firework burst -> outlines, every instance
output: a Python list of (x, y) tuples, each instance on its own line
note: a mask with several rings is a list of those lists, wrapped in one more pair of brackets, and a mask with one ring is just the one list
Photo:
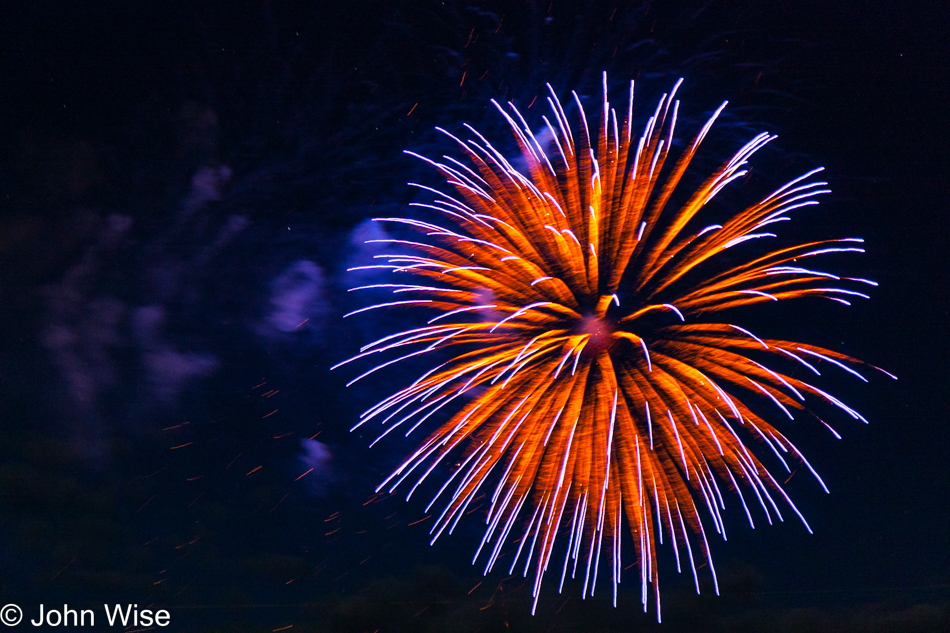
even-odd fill
[(855, 419), (865, 420), (841, 401), (782, 367), (799, 367), (816, 376), (824, 365), (865, 379), (853, 368), (860, 362), (841, 353), (808, 344), (763, 338), (716, 316), (734, 307), (813, 296), (843, 303), (866, 294), (851, 288), (875, 283), (803, 267), (814, 258), (832, 252), (862, 252), (859, 238), (807, 242), (756, 255), (746, 242), (774, 238), (773, 226), (828, 191), (811, 170), (719, 224), (702, 227), (695, 219), (723, 187), (747, 174), (747, 160), (774, 137), (764, 133), (756, 136), (686, 196), (677, 187), (724, 103), (677, 156), (671, 156), (678, 106), (675, 89), (663, 96), (639, 137), (632, 130), (633, 83), (625, 118), (609, 106), (605, 76), (602, 108), (591, 126), (575, 93), (579, 121), (573, 127), (552, 89), (542, 132), (534, 134), (516, 108), (495, 105), (511, 127), (522, 154), (511, 161), (469, 125), (467, 141), (441, 130), (457, 143), (463, 159), (446, 156), (441, 162), (413, 154), (442, 173), (452, 194), (420, 185), (435, 201), (416, 205), (445, 217), (441, 224), (406, 218), (378, 218), (419, 232), (419, 240), (385, 239), (405, 252), (379, 255), (381, 263), (360, 268), (391, 271), (393, 282), (360, 287), (392, 290), (397, 298), (349, 313), (405, 307), (429, 309), (432, 316), (425, 325), (386, 336), (366, 346), (351, 360), (387, 357), (353, 381), (403, 360), (445, 352), (438, 365), (364, 413), (358, 425), (380, 419), (384, 436), (398, 429), (408, 434), (446, 411), (427, 438), (382, 484), (379, 490), (410, 486), (409, 495), (441, 464), (450, 474), (428, 505), (441, 504), (431, 539), (453, 529), (474, 499), (483, 494), (490, 500), (484, 536), (474, 558), (484, 557), (486, 574), (509, 549), (509, 572), (532, 573), (535, 607), (545, 571), (582, 578), (584, 596), (606, 575), (616, 594), (623, 567), (620, 549), (633, 549), (645, 611), (652, 582), (659, 612), (657, 546), (668, 542), (680, 567), (690, 567), (698, 590), (697, 561), (706, 561), (716, 584), (707, 538), (708, 525), (725, 538), (722, 510), (729, 490), (736, 494), (751, 525), (758, 506), (768, 523), (789, 509), (805, 522), (778, 482), (747, 443), (750, 438), (773, 453), (786, 470), (796, 461), (818, 476), (792, 442), (760, 414), (763, 401), (789, 419), (822, 400)]

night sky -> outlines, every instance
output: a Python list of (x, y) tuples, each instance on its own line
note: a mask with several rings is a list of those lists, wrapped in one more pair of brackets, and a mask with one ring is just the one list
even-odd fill
[[(172, 631), (796, 631), (916, 632), (950, 630), (950, 296), (950, 7), (940, 1), (576, 2), (198, 2), (3, 2), (0, 13), (0, 604), (17, 603), (32, 617), (40, 603), (81, 608), (124, 602), (171, 612)], [(750, 530), (735, 500), (727, 500), (729, 542), (711, 541), (722, 595), (694, 594), (692, 577), (661, 561), (664, 624), (642, 612), (635, 568), (631, 569), (614, 610), (608, 591), (581, 602), (579, 582), (558, 593), (553, 573), (532, 618), (530, 584), (499, 569), (485, 577), (469, 564), (482, 532), (474, 519), (430, 548), (424, 501), (374, 494), (374, 489), (414, 444), (394, 439), (369, 448), (375, 429), (348, 432), (364, 409), (403, 385), (399, 371), (344, 389), (355, 371), (328, 369), (394, 326), (383, 319), (341, 319), (362, 303), (345, 291), (359, 280), (345, 269), (371, 260), (372, 217), (410, 214), (418, 193), (405, 183), (439, 181), (404, 149), (438, 157), (450, 148), (434, 127), (457, 129), (466, 121), (493, 138), (509, 139), (489, 99), (513, 100), (535, 124), (545, 83), (597, 102), (603, 70), (617, 92), (636, 78), (639, 122), (680, 76), (681, 130), (696, 130), (724, 99), (731, 103), (707, 144), (713, 164), (764, 129), (780, 137), (753, 162), (765, 182), (783, 182), (821, 164), (833, 192), (788, 225), (788, 238), (865, 237), (867, 254), (834, 260), (828, 267), (881, 284), (851, 308), (819, 301), (748, 314), (754, 326), (851, 354), (898, 375), (898, 382), (876, 374), (866, 385), (839, 371), (820, 384), (866, 416), (867, 426), (841, 415), (834, 422), (843, 440), (804, 424), (782, 427), (821, 474), (831, 494), (799, 472), (786, 487), (815, 532), (811, 535), (795, 520)]]

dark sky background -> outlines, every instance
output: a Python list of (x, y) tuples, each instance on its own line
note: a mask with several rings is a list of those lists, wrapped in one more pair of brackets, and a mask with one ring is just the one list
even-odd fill
[[(93, 605), (124, 601), (169, 609), (175, 631), (602, 631), (950, 631), (950, 348), (950, 226), (950, 10), (945, 2), (605, 2), (199, 2), (4, 2), (0, 15), (0, 603)], [(372, 492), (409, 446), (395, 441), (368, 448), (373, 432), (348, 433), (361, 411), (399, 385), (397, 374), (344, 390), (351, 374), (328, 371), (386, 325), (340, 318), (356, 305), (346, 267), (367, 262), (368, 217), (403, 213), (415, 194), (405, 182), (433, 177), (401, 150), (437, 155), (447, 148), (432, 128), (470, 123), (490, 136), (503, 128), (488, 99), (511, 99), (525, 110), (545, 84), (595, 97), (604, 70), (617, 87), (636, 77), (641, 117), (677, 77), (683, 76), (681, 130), (694, 129), (726, 98), (731, 104), (709, 144), (710, 151), (734, 149), (763, 128), (780, 136), (753, 164), (783, 180), (822, 164), (834, 193), (790, 224), (792, 237), (864, 236), (868, 254), (840, 261), (840, 270), (880, 282), (870, 298), (851, 307), (800, 305), (759, 317), (761, 327), (856, 355), (900, 376), (863, 384), (840, 373), (822, 384), (869, 418), (869, 426), (838, 418), (842, 441), (808, 427), (788, 430), (832, 490), (827, 496), (808, 477), (793, 477), (787, 488), (816, 532), (810, 536), (796, 521), (750, 530), (735, 506), (727, 513), (730, 541), (712, 543), (722, 595), (693, 595), (691, 578), (661, 566), (664, 625), (642, 612), (632, 574), (614, 610), (606, 594), (581, 602), (579, 585), (546, 586), (534, 618), (526, 581), (468, 566), (481, 532), (476, 520), (430, 548), (423, 504)]]

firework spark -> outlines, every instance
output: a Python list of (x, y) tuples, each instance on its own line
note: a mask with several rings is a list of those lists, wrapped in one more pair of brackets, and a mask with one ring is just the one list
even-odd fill
[(865, 294), (851, 288), (875, 283), (804, 267), (812, 258), (832, 252), (862, 252), (861, 240), (852, 238), (808, 242), (752, 256), (746, 242), (774, 238), (773, 226), (828, 191), (811, 170), (721, 223), (703, 227), (696, 218), (722, 188), (745, 175), (749, 158), (775, 137), (759, 133), (689, 195), (677, 194), (679, 183), (724, 103), (676, 158), (669, 160), (679, 104), (673, 91), (662, 97), (639, 138), (632, 131), (633, 82), (625, 118), (609, 106), (605, 79), (597, 127), (590, 126), (577, 94), (578, 123), (573, 127), (552, 88), (542, 133), (534, 134), (516, 108), (494, 104), (510, 126), (522, 155), (511, 161), (470, 126), (467, 141), (441, 130), (456, 142), (464, 160), (445, 156), (442, 162), (415, 155), (439, 171), (454, 190), (451, 194), (420, 185), (435, 201), (413, 205), (444, 216), (442, 225), (405, 217), (376, 219), (409, 227), (423, 238), (382, 240), (406, 252), (378, 255), (382, 263), (362, 268), (391, 270), (394, 281), (354, 289), (389, 289), (398, 298), (350, 312), (407, 307), (432, 311), (426, 325), (386, 336), (366, 346), (351, 360), (387, 357), (352, 382), (403, 360), (447, 351), (440, 364), (365, 412), (357, 426), (380, 419), (383, 437), (397, 429), (411, 433), (444, 409), (447, 413), (422, 444), (384, 481), (379, 490), (411, 485), (409, 496), (441, 464), (450, 473), (426, 509), (441, 503), (431, 540), (453, 529), (479, 494), (490, 498), (485, 532), (474, 558), (484, 555), (487, 574), (509, 542), (510, 572), (532, 573), (535, 608), (543, 576), (553, 563), (562, 587), (566, 575), (583, 577), (583, 595), (593, 594), (599, 576), (609, 575), (615, 602), (622, 569), (621, 547), (630, 532), (645, 611), (652, 582), (660, 615), (656, 546), (669, 542), (679, 567), (689, 565), (699, 591), (697, 561), (706, 561), (716, 584), (707, 538), (708, 522), (725, 539), (724, 492), (735, 491), (751, 526), (756, 503), (769, 523), (787, 507), (807, 524), (776, 479), (745, 442), (750, 438), (771, 450), (786, 470), (797, 461), (821, 481), (799, 450), (759, 412), (763, 401), (789, 419), (821, 400), (862, 421), (862, 416), (830, 394), (780, 368), (788, 364), (818, 375), (820, 365), (843, 370), (865, 381), (852, 357), (813, 345), (765, 338), (714, 316), (733, 307), (813, 296), (846, 304)]

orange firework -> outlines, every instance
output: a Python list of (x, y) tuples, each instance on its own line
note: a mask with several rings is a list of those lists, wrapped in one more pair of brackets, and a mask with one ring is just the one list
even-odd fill
[[(763, 363), (777, 359), (817, 374), (819, 365), (833, 366), (865, 379), (851, 367), (859, 361), (837, 352), (808, 344), (760, 338), (747, 329), (713, 318), (728, 308), (814, 295), (842, 303), (865, 294), (836, 285), (874, 283), (801, 267), (811, 258), (828, 252), (862, 252), (858, 238), (808, 242), (741, 259), (744, 242), (774, 238), (771, 227), (828, 190), (810, 171), (717, 225), (699, 226), (695, 218), (723, 187), (745, 175), (748, 158), (775, 137), (763, 133), (753, 138), (694, 191), (671, 200), (699, 145), (726, 104), (719, 108), (680, 155), (668, 163), (679, 102), (664, 94), (639, 138), (632, 132), (633, 83), (626, 117), (621, 120), (607, 102), (606, 76), (598, 125), (591, 130), (577, 94), (578, 124), (572, 127), (552, 89), (542, 134), (534, 134), (518, 111), (495, 105), (510, 125), (522, 155), (510, 161), (470, 126), (470, 140), (453, 137), (465, 159), (424, 160), (443, 174), (453, 194), (418, 185), (435, 197), (431, 204), (415, 204), (445, 217), (442, 224), (402, 218), (378, 218), (420, 232), (419, 240), (386, 239), (408, 253), (378, 255), (384, 263), (360, 268), (391, 270), (395, 282), (359, 288), (384, 288), (408, 298), (364, 307), (354, 312), (405, 306), (432, 310), (426, 325), (380, 338), (348, 361), (396, 353), (355, 380), (402, 360), (448, 350), (440, 364), (364, 413), (358, 425), (380, 418), (385, 435), (398, 428), (410, 433), (444, 410), (448, 416), (379, 488), (391, 491), (410, 479), (412, 493), (441, 463), (451, 472), (428, 506), (442, 500), (432, 539), (454, 528), (474, 499), (483, 493), (490, 500), (485, 533), (475, 557), (485, 553), (487, 574), (509, 542), (511, 571), (533, 572), (535, 607), (541, 582), (557, 548), (556, 573), (583, 576), (583, 592), (593, 594), (598, 576), (608, 573), (615, 594), (622, 575), (621, 545), (630, 531), (645, 610), (650, 582), (657, 586), (656, 546), (667, 540), (678, 561), (686, 559), (696, 579), (696, 558), (707, 560), (716, 584), (701, 511), (724, 538), (724, 488), (736, 492), (751, 525), (754, 499), (770, 523), (784, 504), (801, 517), (777, 481), (744, 441), (749, 437), (769, 447), (786, 469), (791, 459), (814, 471), (796, 447), (758, 413), (760, 401), (776, 406), (784, 418), (805, 410), (806, 399), (825, 400), (857, 420), (862, 416), (823, 390)], [(516, 525), (521, 537), (508, 539)]]

